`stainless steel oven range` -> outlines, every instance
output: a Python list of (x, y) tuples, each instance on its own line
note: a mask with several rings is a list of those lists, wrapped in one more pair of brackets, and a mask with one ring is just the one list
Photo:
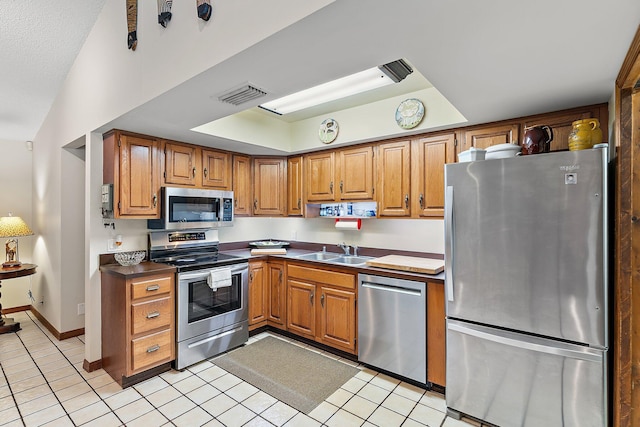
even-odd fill
[(246, 259), (218, 253), (218, 232), (214, 229), (201, 230), (161, 231), (149, 233), (149, 257), (151, 261), (177, 266), (176, 287), (176, 355), (175, 368), (180, 370), (193, 364), (243, 344), (248, 340), (248, 263)]

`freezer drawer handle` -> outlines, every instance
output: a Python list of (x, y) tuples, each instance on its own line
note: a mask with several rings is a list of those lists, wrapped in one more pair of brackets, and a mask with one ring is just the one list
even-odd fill
[(501, 344), (528, 350), (555, 355), (568, 358), (577, 359), (594, 362), (602, 362), (602, 358), (601, 351), (590, 349), (586, 347), (581, 351), (555, 347), (514, 339), (475, 329), (469, 328), (453, 323), (448, 323), (448, 329), (450, 330), (483, 339)]
[(454, 241), (453, 234), (453, 203), (454, 197), (453, 190), (453, 186), (447, 186), (445, 193), (445, 231), (446, 235), (445, 244), (445, 253), (446, 257), (445, 262), (445, 282), (447, 293), (447, 297), (449, 301), (454, 301), (453, 262)]
[(419, 290), (396, 286), (390, 286), (377, 284), (369, 282), (364, 282), (363, 280), (362, 285), (363, 288), (369, 288), (382, 291), (397, 293), (405, 294), (415, 296), (421, 296), (422, 292)]

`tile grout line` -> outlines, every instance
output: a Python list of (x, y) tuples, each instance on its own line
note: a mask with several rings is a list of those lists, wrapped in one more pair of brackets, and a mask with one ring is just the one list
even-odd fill
[[(98, 397), (110, 410), (122, 425), (126, 425), (122, 421), (109, 406), (104, 400), (101, 395), (96, 392), (96, 390), (88, 380), (68, 358), (60, 348), (56, 344), (34, 320), (28, 312), (24, 312), (31, 321), (54, 346), (69, 364)], [(49, 381), (40, 368), (38, 364), (31, 354), (31, 351), (29, 350), (20, 336), (16, 334), (27, 352), (36, 366), (38, 370), (43, 377), (47, 385), (58, 402), (64, 411), (66, 416), (70, 419), (73, 424), (76, 425), (71, 416), (56, 393), (52, 388)], [(87, 421), (88, 422), (95, 420), (100, 417)], [(24, 420), (21, 414), (21, 416), (24, 425)], [(62, 418), (64, 417), (60, 417), (55, 420)]]
[(24, 419), (21, 412), (16, 400), (11, 385), (7, 376), (6, 375), (4, 368), (0, 362), (0, 369), (5, 380), (15, 406), (21, 421), (24, 427), (25, 426), (27, 425), (24, 423)]

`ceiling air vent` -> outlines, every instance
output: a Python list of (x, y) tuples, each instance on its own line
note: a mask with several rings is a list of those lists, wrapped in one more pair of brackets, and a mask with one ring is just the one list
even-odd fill
[(396, 83), (400, 82), (407, 76), (413, 72), (412, 68), (407, 62), (401, 59), (379, 66), (379, 69), (382, 71), (391, 79)]
[(265, 96), (267, 93), (264, 91), (253, 86), (249, 84), (246, 84), (239, 88), (234, 89), (222, 94), (223, 95), (218, 96), (219, 101), (231, 104), (237, 106), (252, 100)]

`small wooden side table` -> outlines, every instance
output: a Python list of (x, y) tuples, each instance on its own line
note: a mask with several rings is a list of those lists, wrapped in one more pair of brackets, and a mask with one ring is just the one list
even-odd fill
[[(0, 289), (1, 287), (1, 281), (4, 280), (31, 275), (35, 273), (37, 265), (31, 264), (22, 264), (18, 267), (12, 268), (0, 268)], [(11, 332), (16, 332), (20, 330), (20, 323), (13, 320), (13, 318), (2, 318), (2, 305), (0, 301), (0, 334)], [(0, 297), (1, 299), (1, 292)]]

